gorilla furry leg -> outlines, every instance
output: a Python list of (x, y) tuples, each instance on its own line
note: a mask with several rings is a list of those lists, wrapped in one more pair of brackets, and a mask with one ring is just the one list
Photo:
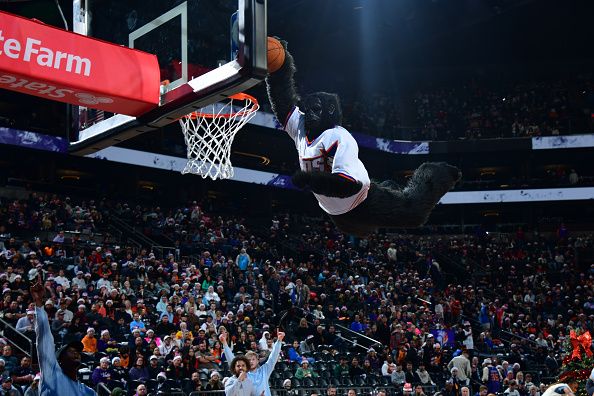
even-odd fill
[(355, 182), (344, 178), (336, 174), (325, 172), (314, 171), (310, 172), (297, 171), (292, 178), (293, 183), (300, 188), (309, 187), (312, 192), (330, 197), (334, 197), (345, 198), (353, 195), (357, 193), (361, 190), (362, 184), (359, 182)]
[(422, 226), (427, 220), (432, 210), (442, 196), (454, 186), (461, 176), (458, 169), (445, 163), (424, 163), (417, 169), (404, 189), (399, 190), (386, 187), (387, 182), (380, 185), (372, 183), (366, 199), (354, 209), (342, 215), (331, 216), (338, 228), (347, 233), (359, 236), (365, 236), (379, 228), (414, 228)]

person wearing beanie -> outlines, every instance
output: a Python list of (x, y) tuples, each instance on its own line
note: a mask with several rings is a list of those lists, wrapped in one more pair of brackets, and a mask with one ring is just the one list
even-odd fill
[(86, 334), (81, 341), (84, 347), (83, 348), (83, 352), (90, 354), (93, 354), (97, 353), (97, 340), (95, 337), (95, 329), (91, 327), (90, 326), (87, 330)]
[(206, 391), (213, 391), (224, 390), (224, 386), (221, 380), (221, 377), (217, 370), (211, 372), (210, 376), (210, 380), (209, 380), (207, 385), (206, 386)]
[(104, 352), (108, 353), (117, 352), (118, 346), (116, 340), (111, 337), (109, 330), (101, 330), (100, 337), (97, 341), (97, 350), (100, 352)]
[(128, 379), (128, 373), (127, 375), (128, 370), (124, 369), (121, 364), (121, 358), (118, 356), (116, 356), (111, 359), (112, 380), (116, 381), (127, 381)]
[(110, 360), (107, 356), (100, 359), (100, 365), (95, 368), (92, 374), (92, 380), (95, 385), (102, 383), (108, 386), (110, 385), (113, 379), (112, 372), (110, 368)]
[(40, 374), (36, 374), (33, 380), (33, 382), (29, 387), (24, 394), (24, 396), (40, 396), (39, 384), (40, 380)]

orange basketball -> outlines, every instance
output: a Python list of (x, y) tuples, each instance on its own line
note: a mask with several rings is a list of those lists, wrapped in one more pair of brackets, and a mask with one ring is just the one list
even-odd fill
[(272, 37), (268, 37), (267, 44), (267, 54), (268, 72), (272, 73), (276, 71), (281, 68), (284, 63), (285, 57), (285, 51), (281, 43), (276, 39)]

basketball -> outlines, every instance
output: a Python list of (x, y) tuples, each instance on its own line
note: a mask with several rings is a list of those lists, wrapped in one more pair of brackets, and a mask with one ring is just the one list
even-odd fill
[(277, 39), (272, 37), (268, 37), (267, 44), (267, 54), (268, 72), (271, 73), (275, 72), (283, 66), (285, 58), (285, 51), (281, 43)]

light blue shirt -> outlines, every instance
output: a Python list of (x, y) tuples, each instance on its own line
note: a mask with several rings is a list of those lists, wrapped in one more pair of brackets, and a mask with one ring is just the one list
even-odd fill
[[(265, 396), (271, 396), (270, 387), (268, 381), (280, 354), (281, 348), (281, 341), (276, 341), (270, 354), (266, 362), (254, 371), (249, 371), (247, 376), (252, 382), (254, 387), (255, 393), (252, 393), (251, 396), (261, 396), (263, 391)], [(224, 344), (224, 352), (228, 362), (231, 362), (235, 356), (227, 344)]]
[(225, 385), (225, 396), (251, 396), (255, 394), (254, 385), (248, 375), (244, 381), (240, 381), (236, 376), (231, 376), (227, 381)]
[(36, 319), (36, 328), (37, 350), (41, 376), (39, 387), (40, 394), (44, 396), (97, 396), (96, 392), (82, 383), (73, 380), (64, 374), (57, 361), (54, 339), (50, 330), (48, 318), (46, 313), (43, 307), (35, 307)]

